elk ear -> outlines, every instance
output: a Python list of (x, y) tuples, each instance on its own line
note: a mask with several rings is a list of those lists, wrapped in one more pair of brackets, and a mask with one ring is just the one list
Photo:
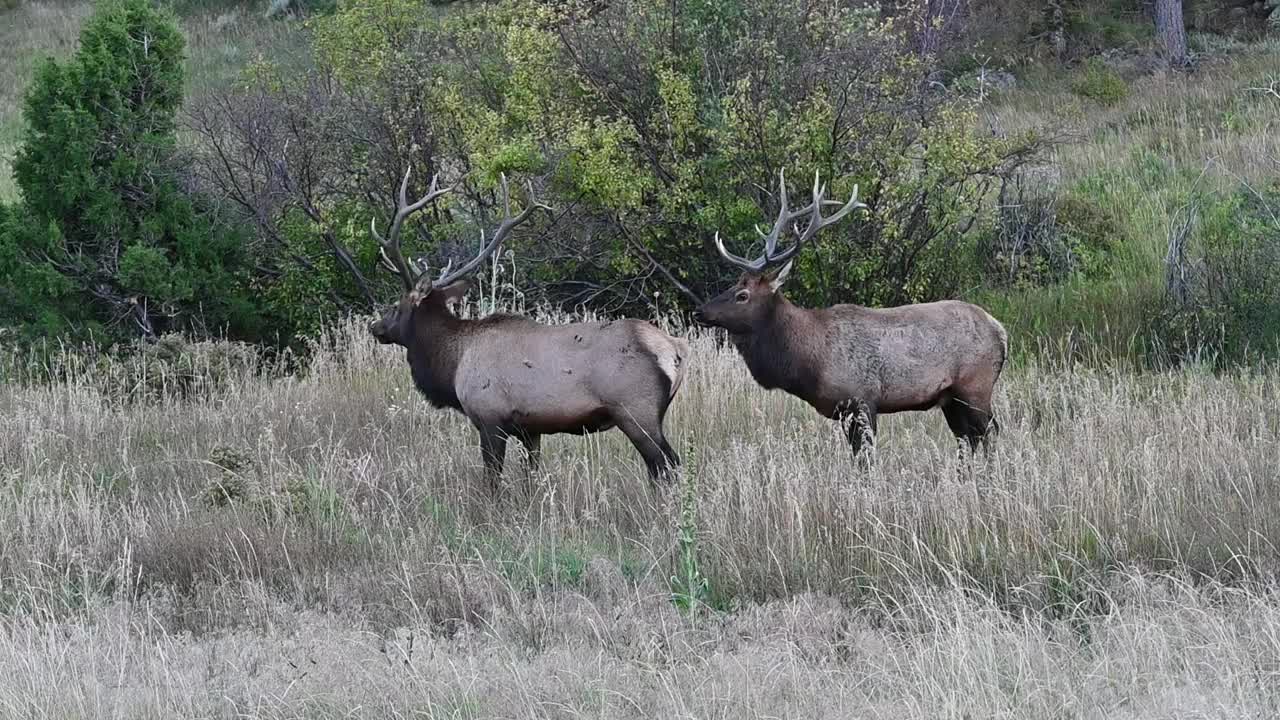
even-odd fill
[(419, 277), (410, 293), (410, 302), (411, 306), (417, 306), (434, 295), (434, 289), (428, 274), (424, 274)]
[(469, 290), (471, 286), (471, 282), (465, 278), (454, 282), (444, 287), (438, 288), (434, 291), (443, 303), (447, 306), (461, 301)]
[(792, 268), (793, 261), (789, 261), (781, 267), (775, 275), (768, 279), (768, 284), (773, 291), (777, 291), (785, 282)]

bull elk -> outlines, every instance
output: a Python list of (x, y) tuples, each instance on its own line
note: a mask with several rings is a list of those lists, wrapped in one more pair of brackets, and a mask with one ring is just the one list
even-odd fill
[(464, 414), (479, 431), (481, 454), (490, 488), (496, 492), (509, 436), (517, 438), (527, 450), (531, 473), (539, 467), (541, 435), (562, 433), (583, 434), (619, 427), (642, 455), (652, 483), (679, 465), (679, 458), (665, 438), (662, 421), (684, 378), (688, 344), (639, 319), (548, 326), (520, 315), (492, 314), (481, 319), (464, 319), (454, 314), (451, 305), (465, 295), (470, 283), (465, 279), (499, 248), (508, 234), (537, 208), (548, 209), (534, 200), (531, 185), (527, 208), (513, 217), (506, 177), (502, 178), (503, 221), (486, 242), (482, 231), (480, 253), (455, 270), (450, 262), (434, 281), (421, 264), (408, 261), (402, 254), (400, 237), (404, 221), (448, 191), (434, 177), (427, 194), (410, 204), (406, 196), (410, 171), (406, 172), (399, 190), (397, 209), (385, 239), (371, 223), (385, 266), (400, 276), (406, 290), (399, 302), (369, 326), (378, 343), (403, 346), (415, 385), (433, 407), (454, 409)]
[[(998, 428), (992, 414), (992, 392), (1007, 358), (1007, 334), (1001, 323), (977, 306), (956, 300), (875, 309), (846, 303), (819, 309), (798, 308), (780, 292), (797, 253), (823, 229), (865, 205), (858, 201), (857, 186), (846, 204), (824, 199), (825, 189), (815, 177), (811, 204), (789, 211), (785, 175), (779, 172), (779, 211), (769, 233), (758, 230), (764, 241), (764, 254), (751, 261), (728, 252), (718, 232), (714, 240), (721, 258), (744, 271), (734, 286), (697, 308), (694, 322), (726, 329), (756, 382), (766, 389), (781, 389), (802, 399), (825, 416), (847, 423), (848, 440), (856, 457), (864, 443), (873, 445), (878, 415), (940, 407), (953, 434), (972, 451)], [(794, 244), (778, 252), (779, 235), (789, 228), (796, 234)], [(841, 206), (833, 215), (823, 217), (823, 206)]]

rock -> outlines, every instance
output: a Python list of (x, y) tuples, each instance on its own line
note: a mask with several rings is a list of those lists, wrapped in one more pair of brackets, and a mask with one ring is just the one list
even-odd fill
[(988, 90), (1003, 91), (1016, 87), (1017, 83), (1017, 79), (1012, 73), (1001, 70), (994, 71), (979, 71), (979, 80)]

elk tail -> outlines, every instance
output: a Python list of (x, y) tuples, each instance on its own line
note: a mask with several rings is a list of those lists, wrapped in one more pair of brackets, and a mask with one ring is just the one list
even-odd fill
[(638, 342), (656, 365), (664, 385), (664, 390), (668, 403), (673, 400), (685, 378), (690, 350), (688, 342), (684, 339), (669, 335), (647, 323), (640, 326)]
[[(994, 364), (993, 386), (1000, 376), (1008, 360), (1009, 346), (1008, 333), (1003, 324), (988, 314), (990, 320), (995, 330), (1000, 343), (1000, 354)], [(992, 436), (1000, 435), (1001, 428), (992, 408), (988, 415)]]
[(998, 378), (1007, 362), (1009, 350), (1008, 334), (1002, 323), (992, 317), (991, 320), (995, 328), (1001, 344), (1001, 353), (995, 364), (995, 378)]
[(669, 399), (673, 400), (676, 394), (683, 383), (687, 370), (687, 364), (690, 353), (690, 347), (686, 339), (673, 336), (674, 364), (674, 370), (670, 385)]

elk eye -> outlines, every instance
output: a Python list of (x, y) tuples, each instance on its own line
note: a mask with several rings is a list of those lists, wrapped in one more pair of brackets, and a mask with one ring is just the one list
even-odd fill
[(750, 296), (749, 292), (746, 290), (740, 290), (736, 295), (734, 300), (738, 303), (744, 303), (748, 301)]

